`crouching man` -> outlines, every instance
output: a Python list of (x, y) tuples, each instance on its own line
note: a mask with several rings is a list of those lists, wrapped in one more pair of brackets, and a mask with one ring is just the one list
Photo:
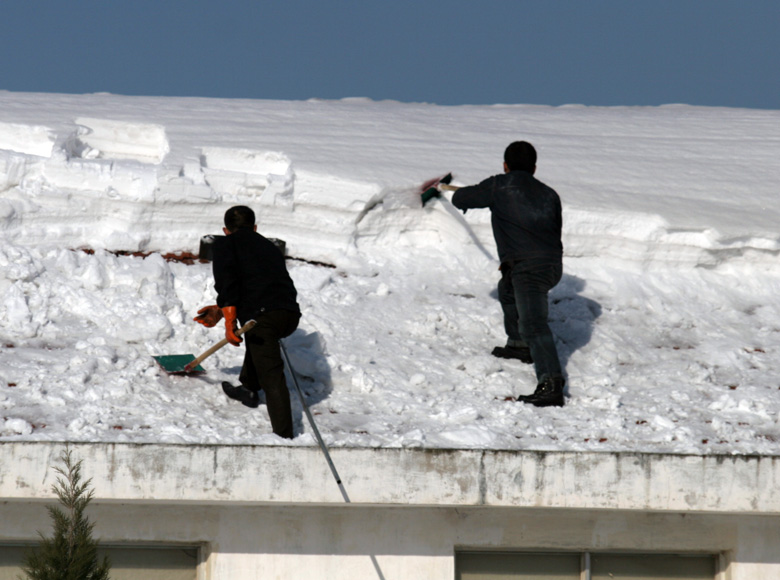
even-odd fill
[(272, 242), (258, 233), (253, 210), (245, 206), (234, 206), (225, 213), (223, 230), (226, 236), (215, 241), (213, 252), (213, 272), (217, 294), (217, 304), (201, 308), (194, 320), (211, 328), (224, 318), (226, 339), (234, 346), (239, 346), (243, 340), (235, 334), (239, 324), (254, 319), (257, 324), (245, 334), (246, 351), (237, 387), (224, 381), (221, 386), (227, 396), (251, 408), (259, 407), (259, 390), (265, 390), (267, 409), (274, 433), (284, 438), (293, 439), (293, 425), (289, 391), (286, 383), (279, 341), (293, 333), (297, 328), (301, 315), (295, 286), (287, 270), (283, 254)]

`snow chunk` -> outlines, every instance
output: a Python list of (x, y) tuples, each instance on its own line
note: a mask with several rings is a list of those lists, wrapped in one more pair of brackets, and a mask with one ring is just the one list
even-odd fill
[(25, 420), (20, 418), (10, 418), (6, 420), (0, 419), (0, 435), (4, 436), (15, 435), (30, 435), (33, 430), (33, 426)]
[(278, 204), (291, 205), (295, 176), (290, 160), (285, 154), (280, 152), (212, 147), (202, 148), (201, 163), (206, 182), (219, 193), (236, 196), (247, 195), (259, 198), (260, 203), (267, 205), (274, 205)]
[(48, 127), (42, 126), (35, 126), (11, 123), (0, 123), (0, 149), (10, 150), (19, 153), (44, 157), (51, 157), (54, 140), (53, 132)]
[(36, 335), (38, 327), (32, 324), (32, 313), (28, 305), (27, 299), (24, 292), (18, 283), (12, 285), (4, 291), (4, 296), (0, 305), (0, 327), (7, 331), (10, 336), (16, 336), (25, 338), (29, 338)]
[(483, 426), (479, 425), (470, 425), (466, 426), (444, 431), (431, 439), (437, 439), (436, 443), (449, 447), (464, 448), (490, 448), (495, 440), (495, 434)]
[(79, 133), (76, 143), (81, 146), (74, 153), (80, 157), (90, 159), (94, 158), (125, 159), (135, 160), (147, 163), (160, 164), (169, 152), (170, 148), (164, 127), (159, 125), (90, 118), (77, 118), (76, 124), (82, 126), (86, 131)]
[(7, 244), (0, 244), (0, 270), (4, 279), (11, 281), (30, 281), (34, 279), (42, 273), (44, 268), (40, 261), (26, 248), (6, 243)]

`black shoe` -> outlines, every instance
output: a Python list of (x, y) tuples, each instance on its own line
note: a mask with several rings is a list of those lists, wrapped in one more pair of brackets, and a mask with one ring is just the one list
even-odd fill
[(493, 349), (491, 354), (495, 357), (509, 359), (516, 359), (527, 364), (532, 364), (533, 360), (530, 351), (529, 347), (518, 347), (506, 346), (502, 347), (498, 346)]
[(556, 406), (561, 408), (564, 404), (563, 390), (565, 385), (565, 381), (563, 377), (548, 377), (541, 383), (537, 387), (534, 393), (530, 395), (520, 396), (516, 397), (518, 402), (529, 403), (539, 407)]
[(227, 382), (222, 382), (222, 389), (229, 398), (239, 401), (244, 405), (251, 408), (257, 408), (260, 404), (258, 392), (251, 391), (243, 386), (234, 386)]

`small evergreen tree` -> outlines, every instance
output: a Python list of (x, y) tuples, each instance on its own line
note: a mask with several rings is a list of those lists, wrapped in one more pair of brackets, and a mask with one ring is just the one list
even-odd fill
[(26, 556), (23, 570), (29, 580), (108, 580), (110, 565), (108, 558), (99, 563), (97, 552), (98, 542), (92, 538), (93, 525), (84, 514), (84, 510), (93, 498), (94, 492), (89, 489), (91, 479), (81, 484), (81, 460), (74, 464), (70, 450), (65, 450), (60, 457), (65, 466), (54, 468), (60, 476), (52, 487), (63, 509), (58, 506), (51, 506), (47, 508), (53, 521), (54, 533), (52, 538), (47, 538), (40, 532), (41, 541), (37, 549)]

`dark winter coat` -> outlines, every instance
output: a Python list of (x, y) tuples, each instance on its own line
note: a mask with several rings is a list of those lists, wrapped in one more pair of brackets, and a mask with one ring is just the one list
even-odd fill
[(237, 315), (242, 324), (258, 316), (261, 312), (282, 309), (300, 313), (295, 285), (287, 272), (284, 255), (273, 242), (248, 228), (242, 228), (227, 236), (215, 238), (213, 250), (213, 271), (217, 296), (217, 305), (221, 308), (228, 306), (236, 306)]
[(561, 262), (563, 251), (561, 238), (562, 226), (562, 214), (560, 198), (554, 190), (525, 171), (514, 171), (493, 176), (476, 185), (464, 187), (457, 190), (452, 197), (452, 204), (464, 211), (474, 208), (489, 208), (491, 212), (491, 223), (501, 264), (536, 264)]

